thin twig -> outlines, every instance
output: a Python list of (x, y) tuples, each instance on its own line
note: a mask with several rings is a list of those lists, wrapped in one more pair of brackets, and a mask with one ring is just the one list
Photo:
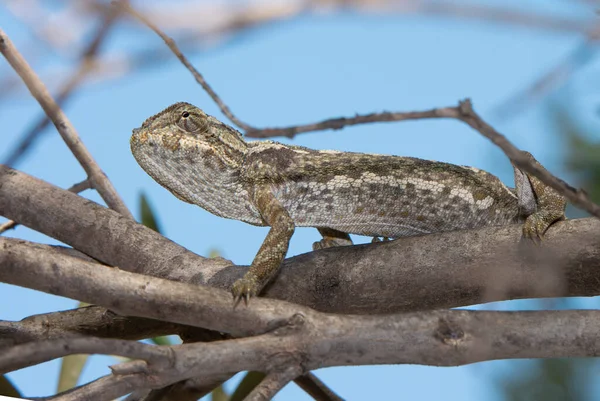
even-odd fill
[(72, 389), (63, 392), (51, 397), (44, 399), (55, 401), (77, 401), (84, 400), (88, 401), (107, 400), (111, 400), (116, 399), (138, 388), (141, 388), (144, 383), (144, 379), (145, 375), (136, 374), (130, 375), (122, 375), (118, 376), (110, 374), (93, 381)]
[(133, 359), (141, 359), (159, 367), (172, 365), (170, 347), (155, 346), (134, 341), (117, 339), (107, 339), (91, 337), (68, 338), (27, 343), (14, 346), (4, 350), (0, 357), (0, 372), (4, 373), (31, 366), (54, 359), (75, 354), (104, 354), (117, 355)]
[(257, 129), (253, 129), (245, 132), (245, 136), (256, 138), (265, 138), (277, 136), (284, 136), (292, 138), (297, 134), (302, 133), (325, 130), (339, 130), (347, 126), (379, 122), (394, 122), (407, 120), (411, 120), (435, 118), (448, 118), (448, 113), (452, 111), (453, 107), (437, 108), (424, 111), (406, 112), (389, 112), (373, 113), (351, 117), (343, 117), (327, 119), (320, 122), (303, 125)]
[(317, 401), (343, 401), (343, 399), (335, 393), (324, 383), (316, 376), (310, 372), (306, 373), (306, 374), (299, 376), (294, 380), (295, 384), (299, 386), (303, 390), (311, 396)]
[(282, 371), (269, 373), (244, 399), (244, 401), (266, 401), (270, 400), (286, 385), (301, 374), (301, 369), (297, 366), (290, 366)]
[[(91, 185), (89, 179), (84, 180), (75, 184), (67, 190), (74, 193), (80, 193), (86, 190), (91, 188)], [(16, 228), (20, 223), (10, 220), (0, 225), (0, 235), (8, 230)]]
[(127, 1), (113, 1), (114, 5), (121, 8), (129, 13), (151, 29), (161, 38), (187, 69), (191, 72), (195, 79), (209, 95), (227, 117), (237, 126), (245, 130), (251, 130), (255, 128), (241, 121), (233, 114), (229, 108), (206, 81), (200, 72), (198, 72), (195, 68), (183, 54), (178, 47), (174, 40), (161, 31), (158, 27), (147, 18), (132, 8)]
[[(83, 51), (80, 57), (81, 60), (77, 71), (69, 76), (68, 80), (63, 84), (56, 97), (56, 102), (61, 108), (89, 73), (95, 69), (97, 55), (107, 35), (121, 11), (113, 7), (106, 11), (104, 18), (97, 32), (89, 44)], [(14, 166), (27, 152), (37, 140), (50, 121), (47, 115), (42, 115), (21, 137), (19, 142), (10, 153), (4, 164)]]
[(563, 195), (574, 205), (588, 212), (595, 217), (600, 218), (600, 206), (592, 201), (583, 189), (577, 189), (571, 186), (564, 181), (556, 177), (538, 164), (533, 163), (528, 155), (516, 147), (503, 135), (498, 132), (488, 124), (474, 111), (470, 100), (466, 99), (460, 103), (449, 117), (455, 118), (464, 122), (476, 130), (497, 145), (514, 164), (526, 172), (538, 178), (545, 184), (553, 188)]
[(61, 136), (75, 157), (86, 172), (92, 184), (109, 207), (130, 218), (134, 218), (111, 183), (95, 161), (81, 140), (75, 129), (67, 117), (54, 100), (43, 83), (18, 51), (4, 31), (0, 28), (0, 51), (9, 63), (22, 79), (45, 112), (53, 122)]

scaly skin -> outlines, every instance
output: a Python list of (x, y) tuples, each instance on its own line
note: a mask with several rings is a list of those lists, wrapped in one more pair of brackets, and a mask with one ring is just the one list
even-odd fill
[(177, 103), (145, 121), (139, 129), (134, 130), (130, 141), (132, 153), (139, 164), (150, 176), (180, 199), (199, 206), (216, 215), (271, 228), (246, 275), (232, 286), (232, 290), (236, 303), (256, 295), (276, 273), (287, 252), (289, 241), (296, 226), (317, 227), (325, 239), (314, 244), (313, 249), (352, 244), (348, 234), (395, 238), (437, 232), (521, 223), (525, 237), (539, 241), (550, 225), (564, 218), (565, 200), (554, 190), (515, 167), (515, 189), (508, 188), (496, 177), (484, 171), (469, 167), (405, 157), (331, 151), (321, 151), (269, 141), (245, 142), (240, 133), (188, 103)]

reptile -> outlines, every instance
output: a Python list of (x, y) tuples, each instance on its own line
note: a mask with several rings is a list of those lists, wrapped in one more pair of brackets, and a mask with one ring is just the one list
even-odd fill
[[(556, 191), (514, 165), (515, 188), (506, 187), (496, 176), (477, 168), (409, 157), (309, 149), (270, 141), (246, 142), (238, 131), (188, 103), (180, 102), (145, 120), (140, 128), (134, 129), (130, 141), (131, 151), (138, 164), (157, 182), (183, 201), (197, 205), (218, 216), (242, 221), (257, 226), (271, 226), (268, 233), (246, 274), (232, 285), (232, 292), (236, 305), (242, 298), (247, 303), (250, 297), (256, 296), (275, 274), (286, 255), (290, 239), (296, 227), (316, 227), (324, 238), (312, 245), (314, 249), (353, 244), (349, 234), (395, 238), (440, 232), (521, 223), (524, 237), (539, 242), (548, 228), (556, 221), (564, 219), (566, 200)], [(539, 165), (532, 155), (526, 152), (531, 161)]]

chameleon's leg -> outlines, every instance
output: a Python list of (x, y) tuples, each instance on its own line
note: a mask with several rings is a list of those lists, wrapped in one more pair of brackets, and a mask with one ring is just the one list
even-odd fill
[(349, 235), (349, 234), (334, 229), (323, 227), (319, 227), (321, 228), (317, 228), (319, 232), (323, 237), (323, 239), (317, 242), (313, 242), (312, 249), (314, 250), (323, 249), (332, 247), (353, 245), (353, 243)]
[(232, 287), (235, 305), (243, 298), (247, 304), (249, 298), (258, 294), (278, 270), (287, 252), (290, 240), (295, 228), (294, 222), (284, 208), (277, 200), (269, 189), (264, 186), (255, 190), (253, 198), (256, 205), (266, 223), (271, 227), (248, 271), (243, 277), (235, 282)]
[[(547, 186), (534, 176), (528, 174), (513, 166), (515, 174), (515, 182), (520, 211), (523, 216), (527, 216), (523, 226), (523, 236), (537, 242), (541, 240), (545, 232), (554, 222), (565, 219), (565, 214), (566, 202), (565, 198), (552, 188)], [(530, 153), (526, 152), (532, 162), (543, 168), (541, 165)]]

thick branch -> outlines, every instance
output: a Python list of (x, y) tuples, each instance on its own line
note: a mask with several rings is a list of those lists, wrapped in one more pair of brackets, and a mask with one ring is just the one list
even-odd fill
[(31, 68), (1, 28), (0, 31), (0, 51), (27, 86), (33, 96), (38, 102), (54, 125), (69, 148), (87, 174), (94, 187), (107, 204), (111, 208), (130, 218), (132, 216), (113, 186), (82, 142), (75, 129), (67, 117), (54, 100), (43, 83)]
[(104, 306), (123, 315), (144, 317), (216, 330), (237, 335), (249, 335), (268, 331), (286, 322), (286, 315), (291, 316), (292, 310), (287, 306), (282, 310), (278, 303), (267, 299), (256, 299), (252, 308), (232, 308), (232, 300), (229, 292), (205, 286), (201, 286), (150, 277), (92, 263), (51, 250), (44, 252), (39, 249), (33, 249), (24, 242), (7, 238), (0, 238), (0, 247), (4, 250), (0, 255), (0, 281)]
[[(527, 243), (519, 244), (521, 229), (519, 225), (442, 233), (375, 244), (327, 249), (286, 259), (278, 276), (265, 291), (266, 296), (290, 301), (328, 312), (372, 314), (467, 305), (514, 298), (571, 296), (591, 296), (600, 294), (600, 283), (596, 279), (600, 265), (600, 223), (595, 219), (579, 219), (558, 223), (550, 228), (541, 247), (530, 247)], [(0, 188), (0, 214), (66, 243), (99, 260), (124, 270), (198, 284), (206, 284), (225, 289), (244, 273), (246, 267), (233, 265), (222, 259), (205, 259), (166, 239), (155, 232), (92, 202), (12, 169), (0, 168), (3, 184)]]
[[(77, 194), (91, 188), (89, 179), (86, 179), (82, 181), (71, 186), (68, 190), (69, 191)], [(1, 234), (9, 230), (17, 227), (19, 223), (12, 220), (10, 220), (0, 225), (0, 234)]]
[[(187, 378), (239, 370), (272, 371), (283, 366), (293, 367), (300, 360), (304, 369), (310, 370), (322, 367), (379, 364), (416, 364), (438, 366), (453, 366), (497, 359), (600, 356), (600, 311), (577, 311), (498, 312), (455, 310), (435, 311), (379, 316), (350, 316), (325, 314), (305, 309), (291, 320), (289, 325), (271, 333), (247, 338), (209, 343), (198, 343), (156, 348), (170, 348), (172, 365), (170, 369), (154, 369), (151, 363), (147, 372), (106, 377), (97, 382), (111, 383), (111, 388), (103, 399), (116, 398), (138, 388), (159, 388)], [(6, 368), (6, 357), (0, 356), (0, 371)], [(128, 379), (128, 383), (120, 383), (116, 380)], [(127, 373), (131, 369), (116, 369)]]

